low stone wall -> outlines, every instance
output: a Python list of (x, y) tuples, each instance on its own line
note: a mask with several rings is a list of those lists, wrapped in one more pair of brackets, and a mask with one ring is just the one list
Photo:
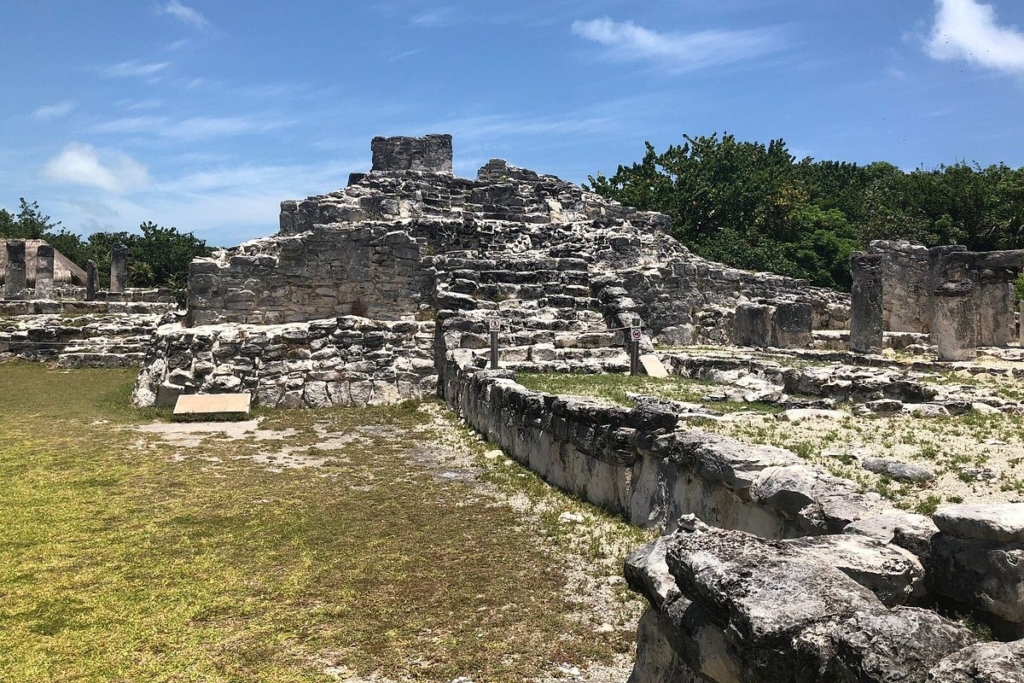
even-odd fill
[(777, 539), (840, 532), (849, 522), (880, 513), (884, 506), (876, 494), (859, 494), (853, 484), (804, 466), (796, 455), (783, 449), (748, 445), (704, 432), (677, 427), (677, 414), (646, 403), (633, 409), (530, 391), (516, 383), (508, 371), (475, 370), (464, 365), (472, 351), (461, 349), (449, 353), (443, 369), (443, 395), (451, 408), (520, 463), (526, 464), (551, 483), (627, 517), (634, 525), (670, 529), (679, 515), (694, 514), (707, 523)]
[(352, 316), (272, 326), (230, 325), (185, 328), (177, 324), (162, 326), (156, 332), (133, 391), (133, 403), (139, 407), (172, 407), (181, 393), (252, 393), (255, 405), (289, 408), (368, 405), (389, 403), (433, 395), (437, 389), (433, 358), (434, 323), (405, 321), (383, 322)]
[(53, 314), (21, 315), (5, 319), (0, 318), (0, 354), (12, 354), (22, 359), (36, 361), (57, 361), (61, 367), (127, 367), (138, 366), (144, 357), (152, 334), (157, 328), (162, 316), (156, 313), (110, 313), (105, 304), (90, 306), (85, 310), (97, 310), (102, 312), (80, 313), (72, 316)]
[(621, 515), (634, 524), (673, 532), (634, 554), (625, 567), (632, 586), (650, 599), (651, 607), (638, 629), (638, 658), (631, 681), (855, 681), (923, 680), (932, 671), (961, 671), (996, 649), (1008, 659), (982, 665), (983, 672), (1019, 671), (1024, 646), (979, 643), (967, 628), (920, 607), (934, 600), (976, 615), (1004, 638), (1024, 637), (1024, 505), (944, 507), (935, 519), (891, 509), (875, 494), (860, 494), (855, 485), (806, 466), (789, 450), (751, 445), (677, 425), (677, 414), (650, 401), (631, 409), (590, 400), (533, 392), (515, 382), (512, 371), (474, 369), (472, 349), (453, 349), (445, 354), (440, 391), (450, 406), (472, 426), (551, 484)]

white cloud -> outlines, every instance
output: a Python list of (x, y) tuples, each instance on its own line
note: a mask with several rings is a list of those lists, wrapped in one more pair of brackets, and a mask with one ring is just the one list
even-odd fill
[(932, 57), (939, 60), (952, 60), (961, 59), (986, 68), (1015, 73), (1024, 73), (1024, 34), (1014, 26), (1005, 27), (998, 24), (994, 6), (972, 0), (936, 0), (937, 12), (932, 33), (926, 45), (926, 51)]
[(455, 9), (451, 7), (443, 7), (413, 15), (409, 20), (413, 25), (427, 27), (445, 27), (451, 25), (454, 21)]
[(199, 27), (203, 27), (207, 26), (209, 22), (201, 13), (194, 9), (186, 6), (176, 0), (172, 0), (160, 10), (165, 14), (170, 15), (186, 23)]
[(75, 107), (74, 103), (69, 101), (65, 101), (57, 104), (42, 106), (38, 108), (32, 113), (31, 118), (39, 120), (49, 120), (63, 118), (67, 116)]
[(573, 34), (605, 46), (609, 57), (624, 61), (640, 60), (660, 62), (674, 69), (687, 70), (742, 61), (781, 49), (782, 41), (778, 29), (770, 28), (738, 31), (712, 30), (689, 33), (662, 33), (639, 26), (630, 21), (616, 22), (606, 17), (587, 21), (574, 21), (571, 27)]
[(241, 116), (235, 117), (194, 117), (163, 127), (159, 134), (164, 137), (194, 140), (269, 132), (289, 125), (288, 121), (273, 119), (263, 119)]
[(74, 142), (68, 145), (56, 156), (47, 162), (43, 168), (43, 175), (51, 180), (98, 188), (117, 193), (128, 192), (145, 188), (150, 182), (147, 168), (129, 156), (118, 152), (102, 152), (87, 144)]
[(165, 69), (171, 64), (169, 62), (149, 63), (140, 63), (136, 60), (131, 60), (125, 62), (101, 68), (100, 71), (103, 75), (109, 78), (124, 78), (152, 76)]
[(187, 140), (202, 140), (268, 132), (290, 125), (291, 121), (279, 119), (241, 116), (227, 117), (193, 117), (177, 121), (161, 116), (137, 116), (120, 118), (90, 126), (89, 132), (103, 134), (149, 134), (164, 138)]

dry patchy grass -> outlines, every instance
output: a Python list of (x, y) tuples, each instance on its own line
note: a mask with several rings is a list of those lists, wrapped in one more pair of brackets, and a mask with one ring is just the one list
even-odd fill
[[(261, 429), (294, 429), (287, 445), (327, 459), (321, 467), (273, 471), (250, 457), (268, 444), (206, 436), (196, 448), (182, 447), (130, 428), (163, 416), (156, 411), (134, 411), (127, 404), (133, 373), (114, 371), (54, 371), (37, 364), (0, 363), (0, 671), (11, 681), (324, 681), (376, 673), (395, 680), (448, 681), (463, 675), (478, 681), (520, 681), (551, 673), (559, 663), (607, 662), (632, 647), (630, 630), (596, 631), (564, 589), (572, 568), (559, 547), (558, 521), (541, 515), (534, 523), (474, 485), (440, 478), (436, 468), (411, 457), (442, 442), (439, 429), (449, 429), (450, 449), (471, 437), (437, 424), (437, 413), (413, 403), (379, 409), (264, 412)], [(580, 509), (579, 504), (562, 499), (515, 466), (485, 462), (478, 443), (476, 457), (491, 485), (525, 498), (528, 509)], [(601, 519), (602, 530), (587, 537), (593, 562), (620, 563), (607, 548), (641, 540), (643, 535), (614, 520)], [(317, 450), (325, 432), (359, 436), (328, 451)]]

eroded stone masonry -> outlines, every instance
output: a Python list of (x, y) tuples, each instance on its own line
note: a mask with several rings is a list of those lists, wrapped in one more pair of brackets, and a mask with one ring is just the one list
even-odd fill
[[(171, 405), (181, 393), (247, 391), (262, 405), (291, 407), (370, 404), (437, 394), (472, 426), (550, 483), (667, 535), (631, 554), (624, 570), (632, 588), (647, 597), (651, 607), (638, 625), (637, 660), (630, 681), (744, 682), (785, 681), (1024, 681), (1024, 643), (986, 641), (933, 608), (964, 610), (1008, 640), (1024, 636), (1024, 504), (942, 506), (932, 517), (895, 509), (882, 496), (812, 467), (790, 450), (748, 444), (692, 428), (681, 418), (692, 406), (639, 396), (634, 409), (531, 391), (516, 382), (515, 370), (603, 372), (626, 371), (625, 330), (639, 318), (647, 338), (672, 346), (707, 343), (789, 348), (794, 357), (811, 358), (821, 330), (846, 330), (853, 350), (875, 354), (894, 339), (884, 334), (936, 335), (940, 355), (968, 357), (978, 344), (1008, 342), (1007, 285), (1017, 269), (1016, 253), (981, 255), (950, 247), (930, 251), (902, 243), (877, 243), (853, 260), (854, 298), (776, 275), (736, 270), (698, 258), (668, 235), (668, 218), (608, 201), (570, 183), (492, 159), (472, 181), (452, 175), (452, 139), (442, 136), (373, 139), (373, 168), (336, 192), (282, 203), (279, 233), (192, 263), (187, 312), (180, 321), (157, 329), (133, 392), (136, 405)], [(858, 367), (839, 377), (830, 368), (733, 367), (748, 361), (660, 354), (674, 374), (760, 375), (742, 390), (815, 405), (835, 395), (876, 404), (937, 401), (938, 393), (898, 369), (875, 374)], [(498, 321), (503, 369), (487, 370), (490, 326)], [(945, 413), (972, 403), (952, 394), (940, 408)], [(846, 358), (884, 366), (886, 358), (843, 353)]]

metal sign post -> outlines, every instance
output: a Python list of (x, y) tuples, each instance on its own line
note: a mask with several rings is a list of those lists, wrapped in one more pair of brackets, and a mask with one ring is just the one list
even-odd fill
[(630, 375), (635, 376), (639, 375), (639, 360), (640, 342), (642, 338), (642, 329), (639, 325), (639, 320), (634, 320), (634, 326), (630, 328)]
[(499, 369), (498, 337), (501, 327), (501, 319), (492, 319), (489, 321), (490, 341), (490, 369)]

